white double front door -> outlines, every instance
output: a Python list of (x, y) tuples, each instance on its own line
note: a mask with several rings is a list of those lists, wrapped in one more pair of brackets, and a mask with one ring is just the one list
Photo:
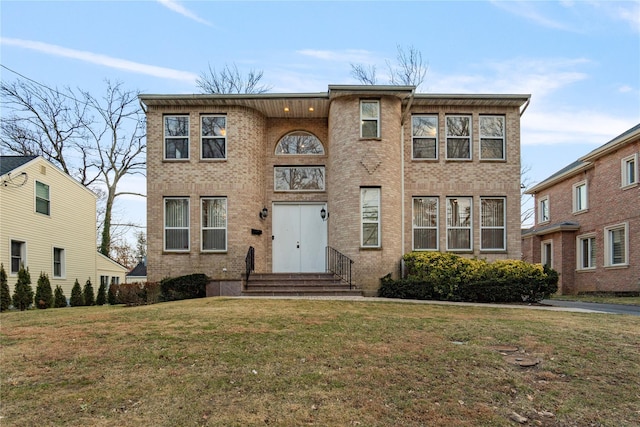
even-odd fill
[(272, 248), (273, 272), (281, 273), (286, 272), (325, 272), (325, 249), (327, 245), (327, 222), (322, 220), (320, 213), (321, 209), (327, 206), (323, 203), (309, 203), (307, 204), (274, 204), (272, 211), (272, 227), (273, 231)]

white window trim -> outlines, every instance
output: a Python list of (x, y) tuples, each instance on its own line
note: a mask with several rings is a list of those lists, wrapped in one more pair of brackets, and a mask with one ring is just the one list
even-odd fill
[[(537, 211), (538, 217), (537, 219), (539, 224), (548, 223), (550, 220), (550, 208), (549, 195), (539, 198), (538, 200), (537, 207), (538, 207)], [(546, 219), (542, 216), (544, 215), (543, 202), (546, 202), (547, 217)]]
[[(191, 123), (191, 119), (190, 115), (186, 114), (168, 114), (162, 116), (163, 142), (163, 160), (170, 161), (186, 161), (190, 159), (191, 144), (190, 129)], [(166, 123), (165, 119), (170, 117), (187, 117), (188, 121), (187, 126), (187, 136), (166, 136)], [(187, 137), (187, 156), (178, 158), (167, 158), (167, 139), (183, 139)]]
[[(506, 216), (507, 212), (507, 204), (506, 197), (480, 197), (480, 218), (479, 222), (480, 228), (480, 249), (483, 251), (506, 251), (507, 224), (507, 220)], [(482, 226), (482, 220), (483, 217), (482, 212), (482, 200), (492, 200), (494, 199), (498, 199), (503, 201), (503, 224), (505, 225), (499, 227), (495, 226)], [(498, 229), (503, 230), (503, 240), (501, 248), (486, 248), (482, 247), (482, 231), (485, 229), (490, 230), (494, 229)]]
[[(506, 117), (503, 115), (480, 115), (479, 118), (479, 133), (480, 131), (479, 151), (478, 155), (480, 160), (491, 161), (506, 161)], [(491, 118), (501, 118), (503, 122), (504, 135), (500, 138), (493, 136), (485, 136), (481, 134), (482, 130), (482, 126), (480, 124), (483, 118)], [(491, 139), (502, 139), (502, 158), (491, 158), (493, 157), (485, 158), (482, 157), (482, 138)]]
[[(201, 197), (200, 202), (200, 219), (201, 229), (200, 238), (201, 242), (200, 247), (201, 252), (210, 253), (226, 253), (228, 250), (228, 204), (227, 197), (216, 197), (212, 196), (210, 197)], [(202, 201), (206, 200), (224, 200), (225, 207), (226, 218), (224, 227), (204, 227), (203, 222), (203, 214)], [(205, 230), (219, 230), (224, 228), (225, 232), (225, 245), (224, 249), (204, 249), (204, 239), (203, 235)]]
[[(412, 198), (412, 251), (438, 251), (440, 246), (439, 243), (440, 236), (439, 229), (440, 220), (439, 215), (440, 206), (439, 205), (439, 197), (435, 196), (416, 196)], [(436, 201), (436, 227), (419, 227), (415, 226), (413, 219), (414, 215), (413, 208), (414, 210), (414, 199), (424, 199), (426, 198), (434, 198)], [(415, 229), (435, 229), (436, 233), (436, 247), (432, 248), (422, 249), (424, 248), (416, 249), (415, 246)]]
[[(200, 116), (200, 160), (207, 161), (223, 161), (227, 160), (228, 145), (227, 142), (227, 116), (224, 114), (204, 114)], [(225, 132), (223, 136), (204, 136), (202, 133), (203, 129), (202, 120), (207, 117), (220, 117), (225, 119)], [(204, 150), (203, 149), (203, 142), (208, 139), (224, 139), (224, 157), (218, 158), (207, 157), (203, 157)]]
[[(445, 156), (446, 160), (463, 161), (473, 161), (473, 116), (470, 114), (447, 114), (445, 117)], [(448, 133), (447, 117), (464, 117), (469, 119), (469, 137), (459, 136), (450, 136)], [(459, 139), (464, 138), (468, 138), (469, 142), (469, 158), (459, 157), (449, 157), (448, 142), (449, 138), (455, 138)]]
[[(50, 185), (38, 180), (34, 180), (34, 211), (36, 214), (43, 215), (49, 217), (51, 216), (51, 189)], [(47, 187), (48, 197), (48, 199), (42, 199), (47, 201), (48, 203), (48, 213), (43, 213), (38, 211), (37, 208), (37, 203), (38, 197), (37, 193), (38, 183)]]
[[(627, 222), (616, 224), (604, 228), (604, 267), (627, 267), (629, 264), (629, 226)], [(624, 242), (625, 260), (621, 263), (613, 264), (612, 255), (612, 245), (610, 239), (610, 232), (622, 228), (624, 229)]]
[[(450, 197), (446, 197), (445, 215), (446, 215), (445, 223), (446, 239), (446, 245), (447, 251), (456, 252), (466, 252), (473, 251), (474, 247), (474, 233), (473, 226), (474, 204), (473, 197), (469, 196), (460, 196), (458, 197), (452, 196)], [(450, 199), (470, 199), (470, 224), (468, 227), (456, 226), (458, 227), (449, 226), (448, 207)], [(448, 231), (451, 229), (470, 229), (469, 236), (470, 234), (469, 244), (470, 244), (468, 248), (450, 248), (449, 246)]]
[[(572, 185), (572, 213), (582, 213), (588, 211), (589, 207), (589, 198), (588, 193), (589, 189), (587, 181), (583, 180)], [(585, 198), (584, 203), (584, 207), (580, 208), (578, 205), (578, 189), (584, 185), (585, 190), (584, 194)]]
[[(381, 196), (381, 187), (360, 187), (360, 247), (363, 248), (381, 248), (381, 203), (382, 205)], [(363, 202), (363, 198), (364, 190), (370, 190), (373, 189), (377, 190), (378, 194), (378, 211), (377, 220), (364, 220), (363, 210), (364, 206)], [(377, 224), (377, 245), (364, 245), (364, 233), (363, 235), (364, 224)]]
[[(362, 99), (360, 102), (360, 138), (367, 139), (379, 139), (381, 136), (381, 127), (380, 120), (381, 108), (379, 100), (366, 99)], [(375, 121), (376, 121), (377, 128), (375, 137), (367, 137), (363, 136), (363, 125), (365, 121)], [(365, 103), (374, 103), (378, 105), (377, 112), (377, 117), (375, 118), (367, 117), (363, 117), (363, 110), (362, 105)]]
[[(190, 197), (179, 197), (164, 197), (163, 200), (163, 252), (190, 252), (191, 248), (191, 241), (190, 228), (191, 224), (190, 213)], [(166, 200), (187, 200), (188, 222), (187, 227), (166, 227)], [(169, 229), (181, 229), (179, 230), (187, 229), (187, 237), (188, 247), (185, 249), (167, 249), (166, 232)]]
[[(554, 254), (553, 240), (543, 240), (545, 241), (541, 241), (541, 264), (544, 266), (547, 262), (548, 260), (548, 264), (551, 268), (554, 268), (554, 258), (553, 254)], [(550, 246), (550, 260), (546, 259), (546, 253), (545, 248), (546, 244)]]
[[(279, 156), (323, 156), (327, 155), (324, 144), (322, 142), (316, 135), (308, 131), (301, 130), (294, 131), (288, 132), (279, 139), (274, 150), (274, 155)], [(322, 149), (322, 153), (278, 153), (278, 148), (281, 147), (282, 141), (283, 139), (292, 135), (293, 134), (305, 134), (309, 137), (316, 138), (317, 142)], [(298, 136), (303, 136), (301, 135), (295, 135)]]
[[(274, 192), (293, 192), (297, 193), (304, 192), (326, 192), (326, 170), (325, 166), (303, 165), (297, 165), (293, 166), (274, 166)], [(276, 188), (277, 176), (277, 171), (280, 169), (303, 169), (305, 168), (317, 168), (322, 170), (323, 174), (323, 187), (320, 189), (282, 189)]]
[[(638, 153), (635, 153), (622, 159), (621, 160), (621, 188), (629, 188), (635, 186), (640, 182), (640, 178), (638, 175), (639, 168), (638, 163)], [(628, 170), (627, 166), (630, 161), (634, 161), (634, 176), (635, 180), (631, 183), (628, 179), (627, 170)]]
[[(411, 155), (412, 160), (423, 161), (435, 161), (439, 159), (439, 116), (436, 114), (416, 114), (412, 115), (411, 130), (412, 137), (411, 144)], [(435, 149), (435, 157), (431, 158), (419, 157), (414, 157), (414, 139), (422, 139), (423, 137), (417, 137), (413, 135), (413, 117), (432, 117), (436, 119)]]
[[(53, 246), (52, 249), (52, 278), (57, 279), (66, 279), (66, 251), (63, 247)], [(60, 250), (61, 252), (60, 268), (61, 272), (59, 276), (55, 274), (55, 254), (56, 250)]]
[(27, 241), (26, 239), (16, 238), (9, 238), (9, 251), (8, 249), (9, 256), (9, 261), (8, 274), (10, 277), (14, 277), (18, 275), (18, 271), (13, 272), (12, 267), (12, 242), (18, 242), (22, 244), (21, 249), (21, 263), (26, 269), (28, 266), (28, 260)]
[[(596, 269), (597, 260), (594, 261), (594, 265), (589, 267), (582, 267), (583, 250), (582, 241), (585, 240), (596, 239), (596, 233), (589, 233), (582, 235), (576, 237), (576, 271), (591, 271)], [(595, 240), (594, 245), (590, 247), (591, 252), (595, 251), (596, 247), (595, 246)]]

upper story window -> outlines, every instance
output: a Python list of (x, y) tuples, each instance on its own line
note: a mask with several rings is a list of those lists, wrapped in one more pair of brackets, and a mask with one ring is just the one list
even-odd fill
[(506, 221), (505, 198), (481, 198), (481, 218), (480, 222), (481, 232), (481, 240), (480, 242), (482, 250), (502, 250), (506, 249)]
[(472, 197), (451, 197), (447, 199), (447, 250), (472, 250)]
[(35, 188), (36, 192), (35, 197), (35, 208), (36, 212), (46, 215), (50, 215), (50, 196), (49, 185), (36, 181), (35, 183), (36, 187)]
[(201, 117), (201, 159), (226, 159), (226, 116), (222, 115), (205, 115)]
[(180, 116), (164, 116), (164, 141), (165, 139), (164, 156), (165, 159), (189, 159), (189, 116), (185, 115)]
[(451, 115), (446, 117), (446, 159), (471, 160), (472, 145), (471, 138), (471, 115)]
[(538, 200), (538, 222), (541, 223), (547, 222), (550, 220), (549, 207), (549, 198), (550, 197), (546, 196)]
[(634, 154), (634, 155), (624, 158), (621, 165), (622, 171), (622, 187), (624, 187), (636, 184), (639, 182), (638, 173), (638, 153)]
[(274, 191), (325, 191), (325, 170), (324, 166), (285, 166), (274, 168)]
[(413, 197), (413, 250), (438, 250), (438, 197)]
[(189, 199), (185, 197), (168, 197), (164, 199), (164, 229), (165, 233), (164, 246), (164, 251), (188, 251), (190, 247), (189, 244)]
[(505, 160), (505, 116), (480, 116), (479, 120), (480, 132), (480, 159), (485, 160)]
[(319, 139), (314, 135), (308, 132), (302, 131), (295, 131), (289, 133), (280, 139), (276, 147), (275, 154), (278, 155), (323, 155), (325, 154), (323, 145)]
[(207, 197), (201, 199), (202, 229), (202, 251), (227, 251), (227, 199), (224, 197)]
[(380, 102), (377, 100), (362, 100), (360, 103), (361, 135), (362, 138), (380, 138)]
[(381, 188), (361, 188), (361, 247), (380, 247), (380, 202)]
[(588, 204), (587, 185), (586, 181), (582, 181), (573, 185), (573, 212), (575, 213), (587, 210), (588, 208)]
[(412, 118), (412, 159), (438, 159), (438, 154), (437, 150), (438, 144), (438, 115), (414, 115)]

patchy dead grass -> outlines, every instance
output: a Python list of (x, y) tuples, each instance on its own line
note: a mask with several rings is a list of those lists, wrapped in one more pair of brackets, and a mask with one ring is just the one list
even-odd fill
[[(640, 425), (640, 317), (539, 311), (524, 309), (446, 306), (385, 302), (233, 299), (213, 298), (135, 307), (88, 307), (3, 313), (0, 317), (0, 361), (1, 425), (128, 426), (238, 426), (261, 425), (292, 426), (309, 425), (332, 426), (489, 426), (514, 425), (515, 413), (532, 425), (567, 426), (600, 425), (607, 426)], [(514, 360), (539, 360), (537, 366), (522, 368)], [(500, 352), (515, 346), (516, 352)]]

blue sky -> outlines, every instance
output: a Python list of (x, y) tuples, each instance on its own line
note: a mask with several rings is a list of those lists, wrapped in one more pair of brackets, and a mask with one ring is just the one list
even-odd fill
[[(263, 83), (273, 86), (271, 92), (325, 92), (328, 85), (357, 83), (351, 75), (351, 62), (377, 66), (379, 83), (386, 84), (386, 61), (395, 61), (398, 45), (418, 49), (429, 69), (420, 93), (494, 93), (531, 94), (531, 103), (522, 118), (522, 164), (530, 168), (525, 180), (534, 184), (640, 122), (640, 1), (612, 2), (579, 1), (367, 2), (361, 1), (283, 2), (143, 1), (1, 1), (0, 64), (50, 87), (78, 87), (97, 96), (105, 89), (104, 80), (122, 81), (127, 89), (150, 93), (198, 93), (194, 80), (211, 65), (215, 69), (234, 62), (243, 73), (251, 69), (264, 71)], [(122, 200), (119, 205), (120, 215), (145, 224), (144, 200)], [(127, 185), (144, 192), (144, 180), (128, 180)], [(18, 76), (0, 67), (1, 78), (9, 82)]]

